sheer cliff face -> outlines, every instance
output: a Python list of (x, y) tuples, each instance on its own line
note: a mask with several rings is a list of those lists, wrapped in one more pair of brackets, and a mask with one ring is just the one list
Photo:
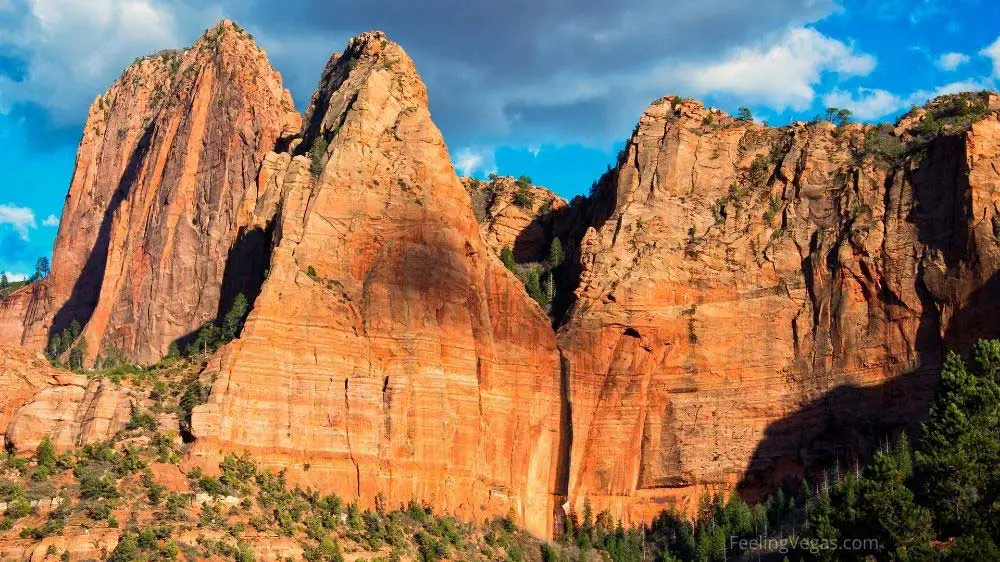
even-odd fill
[(268, 155), (259, 183), (266, 188), (258, 206), (263, 218), (277, 207), (270, 271), (240, 339), (224, 351), (209, 402), (193, 413), (194, 461), (208, 462), (224, 450), (249, 450), (271, 466), (292, 468), (290, 477), (303, 484), (329, 489), (370, 504), (381, 491), (392, 506), (420, 497), (438, 509), (479, 520), (514, 510), (522, 524), (538, 534), (550, 533), (557, 494), (563, 433), (559, 358), (549, 320), (482, 242), (467, 192), (455, 174), (446, 147), (428, 112), (426, 91), (407, 54), (380, 33), (366, 33), (352, 40), (344, 54), (331, 58), (305, 120), (301, 155)]
[[(750, 495), (815, 466), (853, 464), (855, 451), (922, 416), (944, 348), (964, 349), (978, 337), (994, 336), (1000, 305), (1000, 189), (1000, 104), (993, 95), (937, 101), (930, 111), (973, 123), (938, 134), (919, 110), (892, 128), (799, 124), (779, 129), (737, 120), (689, 101), (666, 97), (648, 108), (621, 156), (590, 198), (566, 202), (533, 187), (534, 202), (517, 206), (515, 181), (501, 177), (489, 187), (457, 179), (441, 135), (430, 119), (425, 88), (404, 50), (376, 32), (361, 35), (330, 59), (302, 124), (279, 77), (245, 32), (225, 21), (188, 49), (140, 59), (91, 108), (54, 254), (52, 275), (0, 302), (0, 342), (41, 349), (51, 333), (79, 320), (90, 359), (113, 347), (135, 362), (154, 363), (177, 341), (226, 309), (236, 292), (259, 293), (242, 334), (207, 363), (212, 396), (193, 412), (190, 464), (213, 468), (226, 451), (251, 452), (265, 467), (288, 468), (290, 481), (372, 504), (380, 492), (394, 506), (416, 499), (468, 519), (514, 514), (537, 535), (551, 535), (564, 505), (582, 513), (584, 502), (633, 524), (670, 507), (692, 512), (702, 491), (740, 485)], [(61, 449), (108, 437), (124, 424), (135, 396), (96, 381), (50, 372), (25, 352), (0, 347), (0, 377), (13, 389), (0, 405), (8, 446), (27, 452), (49, 433)], [(562, 239), (568, 258), (555, 272), (559, 287), (552, 309), (559, 331), (495, 256), (509, 245), (520, 263), (543, 260), (554, 235)]]
[[(1000, 153), (1000, 124), (994, 114), (974, 124), (969, 132), (936, 138), (919, 154), (892, 166), (864, 152), (878, 137), (871, 127), (801, 124), (777, 130), (735, 120), (688, 101), (665, 97), (646, 110), (616, 169), (602, 182), (593, 224), (580, 243), (581, 276), (574, 307), (558, 338), (568, 368), (573, 436), (568, 493), (578, 512), (585, 498), (627, 520), (647, 519), (670, 504), (689, 511), (703, 489), (741, 484), (750, 492), (817, 461), (852, 463), (851, 449), (882, 434), (878, 428), (916, 420), (934, 386), (933, 371), (945, 345), (960, 347), (985, 334), (997, 307), (993, 276), (1000, 262), (996, 234), (1000, 179), (995, 164)], [(911, 139), (910, 122), (896, 129), (903, 141)]]
[[(75, 319), (85, 326), (83, 335), (90, 358), (113, 347), (132, 360), (150, 364), (164, 355), (169, 344), (217, 316), (232, 251), (257, 199), (256, 176), (259, 164), (281, 135), (298, 129), (298, 117), (280, 78), (248, 34), (229, 22), (222, 22), (186, 51), (167, 51), (138, 60), (91, 106), (53, 255), (53, 271), (35, 308), (26, 318), (22, 342), (38, 350), (45, 346), (50, 330), (61, 331)], [(234, 292), (241, 289), (241, 279), (226, 280)]]

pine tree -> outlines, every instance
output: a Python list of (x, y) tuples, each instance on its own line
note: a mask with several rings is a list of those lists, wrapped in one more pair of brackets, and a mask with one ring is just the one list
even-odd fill
[(39, 467), (44, 467), (50, 470), (54, 470), (56, 467), (57, 456), (55, 447), (49, 436), (45, 435), (39, 444), (36, 453), (36, 462)]
[(563, 262), (565, 257), (562, 245), (560, 239), (557, 237), (551, 241), (548, 257), (548, 264), (550, 269), (554, 269), (560, 266)]
[(248, 312), (248, 302), (244, 294), (240, 293), (236, 297), (230, 309), (224, 317), (221, 335), (223, 341), (230, 341), (236, 339), (239, 335), (242, 329), (245, 318)]
[(514, 256), (512, 249), (508, 246), (504, 246), (500, 253), (500, 259), (507, 269), (513, 272), (516, 272), (516, 264)]

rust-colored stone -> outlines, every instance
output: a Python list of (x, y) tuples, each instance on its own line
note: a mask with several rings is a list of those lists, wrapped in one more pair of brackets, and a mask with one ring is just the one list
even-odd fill
[(261, 184), (282, 191), (269, 273), (240, 339), (225, 350), (209, 402), (193, 413), (194, 461), (211, 468), (224, 450), (250, 451), (267, 466), (290, 468), (290, 481), (333, 490), (370, 506), (381, 491), (391, 506), (422, 498), (439, 510), (478, 520), (514, 512), (527, 528), (541, 535), (551, 531), (556, 499), (562, 430), (558, 352), (548, 318), (481, 240), (468, 195), (454, 171), (441, 135), (430, 119), (425, 88), (405, 51), (375, 31), (352, 39), (344, 55), (331, 58), (305, 120), (302, 150), (327, 143), (313, 165), (307, 156), (266, 158), (286, 166), (279, 181), (273, 164), (264, 168), (274, 178)]
[(574, 307), (558, 336), (569, 373), (573, 436), (568, 497), (578, 512), (586, 498), (628, 522), (647, 520), (669, 505), (691, 512), (702, 491), (741, 485), (749, 492), (775, 486), (782, 476), (799, 474), (811, 464), (850, 466), (855, 451), (885, 435), (884, 430), (918, 420), (934, 387), (936, 369), (945, 346), (963, 348), (977, 337), (995, 335), (997, 243), (1000, 123), (993, 114), (972, 125), (970, 132), (953, 131), (930, 142), (926, 149), (894, 166), (866, 153), (867, 126), (823, 123), (774, 129), (713, 113), (694, 102), (665, 97), (646, 110), (616, 169), (601, 186), (591, 224), (579, 245), (581, 275)]
[(128, 360), (149, 364), (165, 355), (169, 345), (217, 316), (235, 294), (253, 282), (239, 272), (241, 237), (246, 232), (258, 194), (255, 180), (260, 162), (282, 136), (298, 130), (299, 118), (278, 74), (248, 34), (227, 20), (211, 29), (188, 50), (162, 52), (136, 61), (90, 108), (53, 255), (52, 270), (23, 321), (26, 327), (20, 338), (5, 326), (0, 341), (23, 344), (39, 351), (47, 345), (50, 331), (60, 332), (76, 319), (81, 325), (88, 358), (119, 352)]

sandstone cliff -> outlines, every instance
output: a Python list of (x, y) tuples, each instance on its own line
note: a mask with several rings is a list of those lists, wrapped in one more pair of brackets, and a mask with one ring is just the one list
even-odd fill
[(46, 292), (49, 286), (43, 282), (35, 282), (24, 286), (5, 297), (0, 299), (0, 344), (24, 346), (32, 348), (41, 348), (37, 345), (32, 345), (24, 339), (27, 333), (26, 328), (26, 322), (40, 313), (36, 309), (40, 306), (44, 306), (47, 302)]
[(112, 352), (141, 363), (153, 363), (165, 354), (169, 345), (218, 315), (237, 291), (253, 291), (254, 280), (238, 267), (242, 252), (266, 250), (240, 243), (258, 196), (255, 180), (262, 159), (281, 137), (297, 130), (299, 118), (277, 72), (246, 32), (227, 21), (210, 30), (188, 50), (163, 52), (137, 60), (90, 108), (54, 251), (52, 273), (43, 283), (23, 322), (26, 327), (19, 339), (5, 328), (0, 341), (22, 343), (33, 349), (44, 349), (51, 333), (59, 333), (75, 320), (82, 324), (88, 359)]
[(430, 119), (425, 88), (405, 51), (375, 31), (352, 39), (345, 52), (330, 59), (309, 109), (297, 155), (268, 155), (259, 184), (267, 187), (258, 209), (266, 221), (267, 209), (278, 208), (269, 273), (240, 338), (226, 350), (208, 403), (193, 413), (194, 460), (210, 467), (222, 450), (248, 450), (270, 466), (291, 468), (292, 480), (338, 492), (370, 505), (379, 492), (394, 506), (421, 497), (437, 509), (479, 520), (513, 511), (527, 528), (544, 536), (552, 528), (564, 438), (558, 353), (548, 318), (484, 244), (466, 192), (453, 169), (441, 135)]
[(513, 177), (495, 177), (485, 181), (469, 178), (462, 178), (462, 182), (469, 194), (475, 216), (480, 225), (480, 233), (484, 242), (494, 254), (499, 254), (504, 247), (510, 247), (518, 263), (542, 261), (546, 256), (555, 230), (556, 216), (562, 216), (567, 207), (566, 201), (543, 187), (521, 183)]
[(669, 505), (691, 511), (701, 490), (741, 484), (748, 493), (777, 484), (781, 476), (800, 475), (808, 465), (853, 466), (854, 453), (892, 427), (918, 420), (935, 385), (934, 372), (945, 346), (961, 347), (981, 335), (995, 335), (998, 207), (1000, 132), (994, 96), (970, 95), (936, 102), (931, 108), (938, 120), (917, 111), (896, 128), (802, 123), (778, 129), (736, 120), (680, 98), (663, 98), (647, 109), (613, 172), (604, 178), (592, 203), (591, 222), (579, 242), (576, 301), (558, 337), (568, 372), (573, 434), (568, 495), (578, 511), (586, 498), (628, 521), (646, 520)]
[[(586, 501), (629, 523), (647, 520), (668, 506), (691, 512), (702, 491), (737, 486), (751, 495), (831, 462), (849, 467), (870, 444), (922, 415), (943, 350), (997, 334), (1000, 128), (998, 99), (986, 94), (943, 98), (888, 127), (804, 123), (773, 129), (670, 96), (648, 107), (614, 167), (591, 194), (570, 204), (542, 189), (502, 177), (487, 184), (457, 179), (441, 135), (429, 117), (426, 90), (406, 53), (378, 31), (361, 35), (328, 62), (303, 124), (263, 54), (240, 28), (224, 21), (188, 50), (139, 59), (90, 110), (49, 278), (12, 294), (0, 304), (0, 340), (36, 349), (76, 319), (90, 359), (113, 348), (134, 361), (150, 363), (205, 322), (217, 317), (239, 290), (258, 295), (241, 336), (212, 358), (200, 379), (213, 384), (208, 401), (192, 413), (194, 445), (187, 464), (213, 468), (228, 451), (249, 451), (267, 467), (289, 469), (289, 481), (338, 493), (370, 506), (379, 493), (394, 507), (416, 498), (461, 517), (480, 520), (511, 512), (536, 535), (551, 535), (564, 508), (581, 512)], [(122, 428), (137, 397), (100, 380), (54, 372), (30, 353), (0, 348), (0, 377), (10, 391), (0, 403), (0, 419), (11, 448), (30, 452), (46, 434), (62, 449), (105, 438)], [(559, 285), (549, 319), (496, 257), (508, 245), (521, 263), (542, 261), (553, 237), (563, 241), (569, 259), (553, 271)]]
[(5, 428), (5, 448), (16, 453), (34, 453), (43, 438), (49, 436), (58, 451), (66, 451), (81, 445), (108, 439), (126, 424), (132, 412), (132, 403), (127, 392), (104, 379), (92, 379), (50, 367), (46, 359), (21, 347), (0, 345), (0, 381), (5, 392), (0, 399), (0, 427)]

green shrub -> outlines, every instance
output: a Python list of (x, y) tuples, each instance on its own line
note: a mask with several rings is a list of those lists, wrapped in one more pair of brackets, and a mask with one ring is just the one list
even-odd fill
[(145, 429), (151, 431), (156, 431), (158, 426), (156, 418), (152, 414), (137, 407), (133, 407), (130, 419), (126, 426), (126, 430)]
[(514, 255), (512, 249), (508, 246), (504, 246), (501, 250), (500, 255), (500, 259), (507, 269), (511, 271), (516, 273), (516, 263)]
[(326, 153), (328, 146), (326, 139), (321, 136), (315, 140), (310, 150), (311, 164), (310, 171), (314, 178), (319, 178), (323, 171), (323, 159)]
[(531, 190), (530, 185), (519, 185), (518, 189), (513, 196), (513, 203), (517, 206), (523, 209), (530, 209), (534, 206), (535, 196)]
[(57, 456), (55, 448), (49, 436), (44, 436), (37, 449), (36, 454), (36, 461), (39, 467), (43, 467), (50, 470), (55, 470), (57, 461)]

